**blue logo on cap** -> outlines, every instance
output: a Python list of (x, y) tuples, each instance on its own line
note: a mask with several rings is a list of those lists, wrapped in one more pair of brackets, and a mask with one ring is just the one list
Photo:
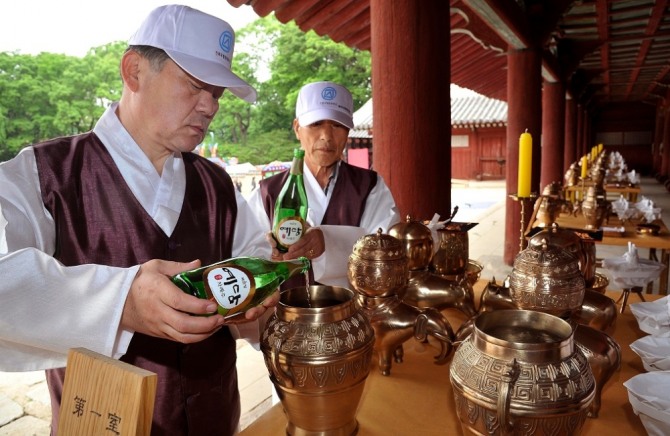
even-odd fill
[(334, 87), (327, 87), (322, 90), (321, 95), (324, 100), (328, 100), (329, 101), (335, 99), (337, 92)]
[(234, 37), (232, 33), (228, 31), (224, 31), (220, 36), (219, 41), (220, 46), (223, 51), (227, 53), (231, 51), (234, 41)]

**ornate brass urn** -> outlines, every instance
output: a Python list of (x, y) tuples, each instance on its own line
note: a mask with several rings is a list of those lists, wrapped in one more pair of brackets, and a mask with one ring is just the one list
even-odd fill
[(539, 227), (549, 227), (554, 223), (561, 212), (566, 211), (570, 211), (572, 208), (570, 202), (566, 201), (564, 197), (561, 185), (557, 182), (553, 182), (544, 187), (541, 197), (540, 196), (536, 201), (535, 209), (537, 210), (536, 219)]
[(450, 380), (453, 387), (456, 409), (464, 435), (534, 435), (579, 434), (587, 416), (590, 405), (594, 398), (595, 388), (594, 378), (586, 358), (580, 348), (575, 345), (571, 326), (561, 319), (541, 312), (520, 310), (503, 310), (483, 313), (474, 320), (472, 332), (458, 348), (450, 367)]
[(433, 255), (433, 251), (434, 243), (430, 229), (422, 223), (413, 219), (408, 215), (405, 221), (394, 224), (389, 230), (388, 234), (398, 239), (404, 245), (408, 260), (408, 267), (410, 271), (424, 269), (429, 265)]
[(578, 259), (575, 255), (564, 249), (549, 245), (544, 238), (539, 244), (530, 246), (518, 254), (514, 262), (513, 269), (510, 279), (510, 292), (513, 302), (519, 309), (538, 310), (558, 316), (566, 316), (581, 306), (584, 298), (585, 288), (585, 282), (579, 268)]
[(557, 246), (565, 249), (573, 254), (577, 257), (579, 263), (579, 267), (585, 281), (585, 285), (587, 289), (591, 288), (594, 284), (596, 280), (596, 250), (595, 241), (587, 232), (577, 232), (573, 230), (561, 228), (555, 222), (549, 227), (544, 229), (532, 236), (529, 240), (529, 246), (540, 248), (545, 240), (551, 246)]
[(348, 269), (348, 279), (358, 294), (358, 302), (364, 315), (369, 319), (375, 333), (375, 349), (379, 356), (379, 369), (383, 375), (390, 375), (392, 362), (401, 363), (404, 355), (402, 344), (412, 337), (422, 342), (426, 341), (430, 335), (440, 346), (440, 351), (435, 357), (435, 363), (444, 364), (452, 351), (453, 333), (448, 320), (436, 309), (432, 307), (420, 309), (403, 302), (397, 294), (408, 283), (409, 273), (408, 266), (409, 262), (403, 242), (392, 236), (383, 234), (380, 228), (376, 234), (364, 236), (357, 241), (349, 258)]
[(606, 200), (604, 188), (600, 185), (594, 185), (587, 188), (585, 197), (581, 204), (581, 211), (587, 222), (586, 228), (591, 229), (599, 229), (609, 214), (611, 206), (609, 202)]

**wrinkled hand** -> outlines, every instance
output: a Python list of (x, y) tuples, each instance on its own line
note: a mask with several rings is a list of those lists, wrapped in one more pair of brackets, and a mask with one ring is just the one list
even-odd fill
[(288, 260), (295, 259), (299, 257), (306, 257), (311, 260), (320, 256), (325, 250), (325, 241), (322, 230), (317, 227), (308, 227), (303, 235), (295, 244), (291, 245), (286, 253), (280, 253), (276, 247), (276, 242), (271, 232), (266, 233), (266, 238), (272, 249), (272, 260)]
[(194, 316), (215, 314), (217, 306), (215, 302), (198, 298), (185, 293), (172, 283), (169, 276), (201, 266), (199, 260), (183, 263), (160, 260), (151, 260), (141, 265), (128, 294), (123, 311), (121, 322), (123, 328), (156, 337), (173, 340), (184, 343), (193, 343), (201, 341), (215, 333), (224, 323), (224, 317), (218, 313), (211, 316)]

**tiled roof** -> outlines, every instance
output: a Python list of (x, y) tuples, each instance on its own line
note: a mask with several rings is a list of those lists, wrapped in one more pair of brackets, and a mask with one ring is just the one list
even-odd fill
[[(451, 127), (486, 127), (507, 126), (507, 103), (503, 101), (486, 97), (469, 90), (452, 86), (451, 99)], [(349, 138), (370, 138), (373, 122), (372, 98), (353, 114), (354, 127), (349, 134)]]

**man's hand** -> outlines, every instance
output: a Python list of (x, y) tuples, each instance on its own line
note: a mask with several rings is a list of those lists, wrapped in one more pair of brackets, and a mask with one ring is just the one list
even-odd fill
[(279, 289), (277, 289), (258, 306), (249, 309), (243, 313), (226, 319), (224, 324), (240, 324), (255, 321), (262, 317), (267, 310), (274, 310), (274, 308), (278, 303), (280, 298)]
[[(169, 277), (181, 272), (199, 267), (200, 260), (184, 263), (159, 260), (151, 260), (141, 265), (128, 294), (122, 315), (121, 324), (123, 328), (156, 337), (173, 340), (184, 343), (193, 343), (201, 341), (215, 333), (224, 323), (223, 316), (216, 313), (217, 304), (185, 293), (172, 283)], [(215, 314), (211, 316), (192, 316), (195, 315), (210, 315)]]
[(308, 227), (303, 235), (295, 244), (291, 245), (286, 253), (280, 253), (276, 247), (276, 242), (273, 237), (271, 232), (267, 233), (266, 238), (272, 249), (272, 260), (291, 260), (300, 257), (306, 257), (311, 260), (320, 256), (325, 250), (325, 241), (322, 230), (317, 227)]

